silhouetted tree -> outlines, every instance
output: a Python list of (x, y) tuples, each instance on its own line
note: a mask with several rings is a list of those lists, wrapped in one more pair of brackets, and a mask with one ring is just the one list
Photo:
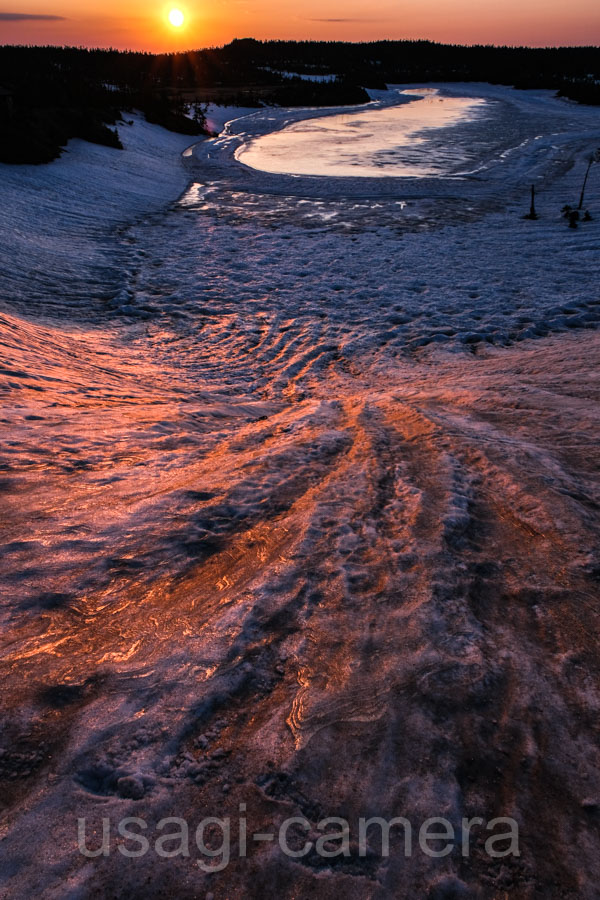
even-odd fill
[(583, 205), (585, 190), (592, 165), (596, 162), (600, 162), (600, 148), (590, 155), (588, 162), (579, 201), (578, 210), (582, 209)]
[(531, 184), (531, 196), (530, 209), (529, 213), (524, 217), (531, 220), (536, 220), (539, 218), (535, 207), (535, 186)]

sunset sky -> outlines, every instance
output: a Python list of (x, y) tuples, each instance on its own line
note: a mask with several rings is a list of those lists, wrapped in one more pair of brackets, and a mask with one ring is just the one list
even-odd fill
[[(156, 0), (86, 0), (83, 4), (77, 0), (11, 0), (7, 6), (0, 6), (0, 43), (65, 44), (143, 49), (156, 51), (188, 49), (225, 43), (236, 37), (358, 40), (420, 38), (459, 43), (527, 44), (536, 46), (568, 44), (600, 44), (600, 2), (594, 0), (506, 0), (502, 3), (487, 4), (477, 0), (403, 0), (306, 0), (302, 3), (273, 0)], [(179, 8), (186, 16), (183, 27), (176, 28), (169, 24), (169, 11)]]

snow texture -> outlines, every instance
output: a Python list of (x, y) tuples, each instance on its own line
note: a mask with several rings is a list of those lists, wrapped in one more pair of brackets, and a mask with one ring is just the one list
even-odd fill
[[(484, 99), (490, 112), (479, 121), (453, 125), (456, 143), (472, 142), (473, 173), (464, 177), (320, 178), (267, 174), (240, 164), (235, 154), (244, 143), (296, 121), (341, 111), (263, 109), (229, 122), (220, 137), (195, 144), (140, 121), (120, 128), (125, 152), (73, 142), (62, 159), (47, 166), (0, 168), (0, 390), (2, 394), (0, 655), (2, 668), (0, 897), (7, 898), (165, 897), (471, 898), (595, 898), (600, 877), (596, 814), (600, 802), (598, 596), (600, 557), (598, 254), (600, 239), (600, 167), (591, 171), (587, 201), (594, 218), (570, 230), (560, 207), (577, 202), (589, 152), (600, 144), (600, 112), (535, 93), (485, 85), (439, 85), (442, 95)], [(273, 843), (260, 843), (219, 873), (204, 873), (193, 858), (124, 857), (117, 850), (116, 821), (141, 815), (153, 830), (163, 817), (238, 816), (243, 802), (252, 832), (271, 831), (291, 815), (307, 818), (313, 834), (324, 816), (408, 818), (416, 828), (428, 817), (514, 816), (521, 832), (521, 856), (493, 860), (476, 837), (469, 858), (404, 856), (401, 832), (393, 836), (389, 860), (370, 842), (367, 856), (287, 858)], [(87, 860), (77, 850), (77, 819), (84, 817), (97, 847), (103, 816), (113, 820), (110, 855)], [(531, 183), (537, 185), (538, 221), (526, 220)], [(399, 93), (373, 98), (369, 110), (399, 102)], [(428, 152), (441, 153), (446, 133), (428, 139)]]

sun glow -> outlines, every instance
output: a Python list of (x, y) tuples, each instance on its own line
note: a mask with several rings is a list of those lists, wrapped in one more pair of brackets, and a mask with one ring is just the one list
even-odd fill
[(169, 21), (172, 26), (177, 28), (181, 27), (184, 23), (185, 17), (182, 11), (178, 9), (172, 9), (169, 13)]

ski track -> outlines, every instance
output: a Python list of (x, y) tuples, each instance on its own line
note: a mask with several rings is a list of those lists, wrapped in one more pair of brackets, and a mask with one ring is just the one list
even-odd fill
[[(483, 85), (450, 85), (442, 91), (489, 100), (490, 116), (455, 134), (475, 148), (476, 172), (461, 179), (322, 179), (267, 175), (235, 162), (241, 142), (320, 111), (261, 110), (229, 123), (219, 139), (201, 142), (176, 163), (188, 140), (139, 121), (121, 128), (125, 154), (73, 141), (63, 159), (46, 167), (0, 167), (0, 273), (2, 580), (0, 615), (2, 682), (0, 897), (163, 897), (428, 897), (595, 898), (598, 884), (599, 539), (599, 171), (592, 170), (586, 201), (596, 218), (571, 231), (559, 211), (577, 200), (587, 154), (600, 144), (600, 112), (537, 93)], [(405, 816), (417, 826), (428, 817), (514, 816), (521, 830), (521, 857), (493, 860), (475, 839), (470, 857), (404, 857), (401, 833), (392, 838), (392, 856), (290, 859), (263, 845), (219, 874), (207, 875), (190, 860), (82, 858), (76, 847), (77, 818), (141, 816), (153, 824), (165, 816), (237, 815), (246, 802), (250, 828), (266, 832), (287, 818)], [(525, 221), (529, 184), (537, 184), (539, 221)], [(374, 105), (398, 101), (373, 91)]]

